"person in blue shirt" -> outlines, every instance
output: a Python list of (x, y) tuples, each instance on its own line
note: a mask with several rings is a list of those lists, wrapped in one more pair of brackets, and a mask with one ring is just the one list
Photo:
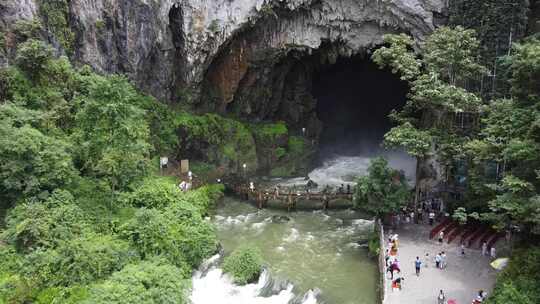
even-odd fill
[(422, 263), (419, 257), (417, 256), (415, 261), (415, 265), (416, 275), (419, 276)]

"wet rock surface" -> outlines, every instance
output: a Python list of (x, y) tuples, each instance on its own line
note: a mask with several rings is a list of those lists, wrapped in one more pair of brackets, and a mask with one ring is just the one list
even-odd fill
[[(248, 93), (245, 88), (255, 84), (268, 83), (269, 78), (278, 77), (276, 73), (262, 73), (256, 67), (258, 62), (263, 72), (291, 50), (312, 51), (320, 48), (324, 41), (342, 43), (339, 52), (350, 54), (379, 44), (384, 33), (400, 31), (409, 33), (420, 39), (434, 29), (434, 16), (444, 12), (444, 0), (395, 0), (391, 1), (369, 0), (358, 1), (354, 0), (221, 0), (213, 1), (191, 0), (131, 0), (71, 0), (69, 4), (69, 24), (75, 35), (75, 41), (73, 59), (80, 64), (88, 64), (102, 73), (125, 73), (143, 90), (161, 99), (186, 103), (198, 103), (205, 81), (211, 82), (215, 99), (207, 107), (224, 110), (233, 100), (245, 98), (252, 99), (266, 97), (256, 102), (249, 102), (250, 110), (261, 115), (279, 111), (280, 107), (268, 102), (271, 98), (278, 99), (283, 97), (263, 96), (264, 92)], [(0, 23), (3, 27), (19, 19), (31, 19), (37, 17), (39, 0), (14, 1), (10, 0), (1, 3)], [(279, 68), (283, 77), (295, 66), (283, 63)], [(290, 115), (302, 115), (301, 111)]]

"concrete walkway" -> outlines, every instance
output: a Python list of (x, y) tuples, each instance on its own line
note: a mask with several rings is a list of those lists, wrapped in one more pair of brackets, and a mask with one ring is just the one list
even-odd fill
[[(443, 290), (447, 300), (454, 299), (457, 304), (470, 304), (480, 289), (487, 291), (489, 295), (495, 282), (496, 271), (488, 264), (492, 261), (487, 257), (482, 257), (480, 250), (474, 248), (470, 249), (466, 248), (466, 258), (460, 257), (459, 239), (451, 244), (444, 242), (442, 246), (435, 240), (429, 240), (429, 232), (431, 227), (426, 225), (405, 224), (393, 233), (399, 234), (398, 260), (404, 282), (401, 290), (392, 291), (390, 279), (386, 279), (386, 295), (383, 304), (432, 304), (437, 303), (437, 297), (439, 290)], [(447, 268), (443, 270), (435, 268), (434, 258), (437, 253), (445, 250), (447, 257)], [(418, 255), (424, 263), (426, 252), (430, 255), (428, 267), (422, 266), (420, 276), (416, 277), (414, 262)], [(385, 246), (388, 247), (388, 232), (385, 241)]]

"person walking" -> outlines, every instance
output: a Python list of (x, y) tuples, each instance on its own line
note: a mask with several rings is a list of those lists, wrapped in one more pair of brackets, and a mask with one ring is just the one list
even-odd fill
[(438, 268), (439, 270), (441, 262), (441, 257), (440, 253), (436, 253), (438, 254), (435, 257), (435, 262), (436, 268)]
[(438, 241), (441, 246), (443, 243), (444, 235), (444, 231), (441, 230), (439, 233)]
[(490, 251), (490, 255), (492, 259), (496, 259), (496, 251), (495, 246), (492, 246)]
[(433, 226), (434, 221), (435, 217), (435, 213), (432, 211), (430, 211), (428, 216), (429, 220), (429, 225), (432, 226)]
[(446, 297), (443, 291), (444, 290), (440, 290), (439, 295), (437, 297), (437, 303), (440, 304), (444, 304), (446, 299)]
[(465, 256), (465, 247), (463, 243), (462, 242), (460, 246), (461, 248), (461, 257), (464, 258)]
[(441, 253), (441, 269), (445, 269), (447, 265), (447, 257), (444, 251), (442, 252)]
[(487, 254), (487, 243), (485, 242), (483, 242), (482, 247), (482, 256), (486, 256)]
[(417, 276), (421, 275), (420, 274), (421, 267), (422, 263), (419, 257), (417, 255), (415, 262), (415, 271)]

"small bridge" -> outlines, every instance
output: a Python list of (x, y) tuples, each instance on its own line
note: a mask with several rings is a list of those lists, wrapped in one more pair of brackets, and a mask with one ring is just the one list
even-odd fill
[(347, 202), (352, 205), (353, 201), (353, 193), (345, 191), (335, 193), (317, 192), (310, 192), (309, 190), (301, 191), (294, 191), (291, 189), (276, 188), (278, 189), (251, 189), (245, 186), (238, 185), (231, 187), (227, 187), (236, 195), (245, 200), (255, 202), (258, 208), (261, 209), (267, 207), (271, 203), (277, 203), (287, 207), (288, 212), (294, 208), (295, 210), (299, 201), (306, 203), (314, 209), (322, 208), (324, 210), (336, 205), (340, 202)]

